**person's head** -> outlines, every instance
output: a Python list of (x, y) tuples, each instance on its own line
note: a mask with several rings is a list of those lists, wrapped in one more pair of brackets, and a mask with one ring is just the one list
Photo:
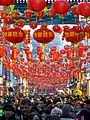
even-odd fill
[(27, 117), (29, 112), (30, 112), (32, 107), (31, 102), (29, 99), (24, 99), (21, 101), (20, 108), (25, 118), (26, 117)]
[(73, 118), (77, 117), (75, 116), (75, 112), (73, 106), (68, 104), (67, 104), (63, 106), (62, 110), (63, 114), (61, 115), (68, 117), (66, 116), (71, 116)]
[(62, 114), (62, 110), (56, 107), (53, 109), (52, 108), (51, 115), (59, 116), (59, 118)]
[(9, 118), (13, 115), (14, 111), (14, 107), (10, 104), (6, 104), (3, 106), (3, 110), (4, 112), (5, 118)]
[(41, 110), (42, 109), (45, 107), (44, 101), (42, 101), (40, 100), (38, 104), (38, 106)]
[(90, 109), (90, 99), (87, 99), (86, 101), (85, 99), (86, 107)]
[(56, 107), (61, 108), (61, 104), (62, 106), (61, 102), (57, 102), (55, 105)]

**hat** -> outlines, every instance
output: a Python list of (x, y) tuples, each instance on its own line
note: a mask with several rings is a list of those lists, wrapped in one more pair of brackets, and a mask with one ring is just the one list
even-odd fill
[(88, 99), (86, 100), (85, 101), (86, 104), (90, 104), (90, 99)]
[(62, 110), (56, 107), (53, 109), (52, 108), (51, 115), (55, 114), (53, 115), (57, 114), (61, 114), (62, 116)]

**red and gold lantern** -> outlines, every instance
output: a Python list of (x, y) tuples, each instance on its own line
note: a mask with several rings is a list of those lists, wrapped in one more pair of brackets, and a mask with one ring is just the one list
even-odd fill
[(41, 20), (44, 16), (44, 11), (40, 11), (38, 12), (37, 13), (37, 18), (39, 18)]
[(16, 20), (17, 19), (20, 17), (20, 14), (18, 10), (14, 10), (11, 14), (12, 17), (14, 17), (12, 18)]
[(16, 60), (18, 56), (18, 51), (15, 47), (13, 50), (12, 48), (12, 52), (10, 56), (10, 57), (12, 60)]
[(32, 11), (29, 9), (28, 9), (24, 11), (24, 16), (25, 14), (26, 19), (30, 20), (30, 19), (32, 16)]
[(8, 12), (3, 10), (1, 13), (1, 19), (4, 19), (8, 14)]
[(14, 43), (18, 43), (23, 42), (25, 38), (25, 34), (23, 30), (19, 28), (10, 28), (12, 29), (8, 29), (8, 31), (4, 32), (4, 35), (7, 41), (8, 40), (10, 42)]
[(20, 18), (17, 22), (17, 26), (20, 28), (23, 28), (25, 24), (25, 20), (21, 19)]
[(52, 8), (48, 10), (48, 16), (52, 19), (55, 17), (56, 13), (54, 9)]
[(47, 28), (47, 24), (42, 24), (40, 29), (36, 30), (33, 34), (34, 39), (38, 42), (41, 43), (45, 43), (43, 44), (51, 42), (54, 38), (54, 34), (52, 30), (51, 32), (51, 30)]

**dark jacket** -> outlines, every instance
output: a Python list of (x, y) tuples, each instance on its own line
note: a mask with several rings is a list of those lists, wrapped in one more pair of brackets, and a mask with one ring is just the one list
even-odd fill
[(78, 118), (81, 120), (82, 117), (84, 120), (90, 120), (90, 109), (84, 109), (77, 115), (77, 119)]
[[(6, 120), (4, 115), (2, 116), (0, 116), (0, 120)], [(8, 119), (9, 120), (16, 120), (14, 116), (13, 116)]]

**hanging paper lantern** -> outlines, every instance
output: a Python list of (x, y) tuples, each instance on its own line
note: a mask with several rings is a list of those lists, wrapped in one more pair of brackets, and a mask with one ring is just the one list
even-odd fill
[(25, 39), (24, 40), (24, 44), (29, 44), (30, 42), (31, 41), (27, 38)]
[(33, 22), (30, 22), (29, 26), (31, 26), (29, 27), (33, 29), (37, 28), (37, 22), (36, 21), (32, 21)]
[(5, 47), (1, 45), (0, 46), (0, 58), (1, 58), (6, 55), (7, 51)]
[(28, 51), (26, 53), (26, 57), (28, 61), (32, 61), (32, 52)]
[(62, 30), (59, 25), (54, 25), (52, 29), (53, 29), (53, 31), (57, 33), (61, 33), (62, 31)]
[(6, 16), (4, 19), (4, 23), (9, 25), (13, 22), (13, 18), (10, 16)]
[(67, 13), (70, 8), (70, 6), (69, 2), (62, 0), (58, 1), (55, 1), (52, 5), (53, 10), (54, 9), (56, 13), (63, 15)]
[(36, 50), (38, 51), (36, 52), (41, 51), (43, 50), (43, 47), (41, 46), (37, 46)]
[(15, 60), (17, 59), (18, 55), (18, 51), (15, 47), (14, 49), (13, 47), (12, 52), (10, 56), (10, 59)]
[(41, 43), (47, 43), (51, 42), (54, 38), (54, 34), (52, 30), (51, 32), (51, 30), (47, 28), (47, 24), (42, 24), (40, 29), (36, 30), (33, 34), (34, 39), (38, 42)]
[(79, 47), (77, 50), (78, 59), (79, 58), (84, 56), (84, 47)]
[(38, 56), (38, 57), (40, 61), (40, 62), (44, 62), (45, 60), (45, 54), (42, 50), (39, 55)]
[(1, 13), (1, 19), (4, 19), (8, 14), (8, 12), (3, 10)]
[(54, 61), (59, 61), (59, 53), (60, 52), (56, 51), (53, 53), (53, 57)]
[(66, 50), (70, 49), (70, 47), (67, 43), (64, 47), (65, 51)]
[(57, 47), (56, 46), (52, 46), (50, 49), (52, 50), (50, 51), (56, 51), (57, 49)]
[(4, 26), (1, 28), (3, 32), (4, 32), (8, 31), (8, 27), (6, 26)]
[(44, 11), (40, 11), (38, 12), (37, 13), (37, 18), (39, 18), (41, 20), (44, 16)]
[(74, 52), (73, 54), (73, 50), (69, 49), (67, 51), (67, 57), (68, 59), (72, 59)]
[(11, 14), (12, 18), (16, 20), (17, 19), (20, 17), (20, 14), (18, 10), (14, 10)]
[(28, 0), (28, 4), (27, 2), (28, 6), (28, 8), (31, 10), (35, 11), (39, 11), (43, 10), (46, 5), (46, 4), (45, 0)]
[(21, 19), (20, 18), (17, 22), (17, 26), (20, 28), (24, 27), (25, 23), (25, 20)]
[(87, 18), (88, 17), (90, 16), (90, 3), (88, 2), (83, 2), (85, 3), (80, 3), (78, 6), (78, 7), (80, 14), (81, 15)]
[(32, 16), (32, 11), (28, 9), (24, 11), (24, 16), (25, 14), (26, 19), (30, 20), (30, 19)]
[(71, 28), (68, 28), (68, 32), (66, 29), (64, 29), (63, 38), (64, 36), (67, 42), (77, 43), (81, 41), (85, 38), (85, 33), (83, 29), (78, 27), (79, 26), (75, 26)]
[(52, 8), (48, 10), (48, 16), (52, 19), (55, 17), (56, 13), (54, 9)]
[(18, 43), (23, 42), (25, 38), (25, 34), (23, 30), (19, 28), (11, 28), (9, 29), (7, 30), (9, 31), (4, 32), (5, 38), (10, 42), (14, 43)]
[(74, 5), (72, 8), (72, 12), (73, 14), (78, 16), (79, 14), (78, 5)]
[(15, 0), (0, 0), (0, 5), (11, 5), (14, 1)]
[(65, 54), (66, 52), (66, 50), (62, 49), (61, 51), (60, 49), (60, 54)]

